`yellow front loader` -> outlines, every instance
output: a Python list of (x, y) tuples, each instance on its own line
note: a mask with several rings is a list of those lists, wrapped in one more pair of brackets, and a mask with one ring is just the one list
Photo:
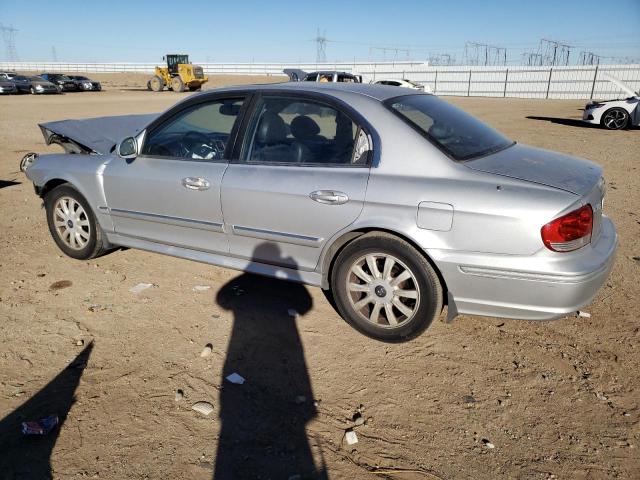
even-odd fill
[(155, 74), (147, 83), (147, 89), (157, 92), (162, 91), (166, 87), (176, 92), (182, 92), (188, 89), (190, 91), (196, 91), (201, 89), (203, 84), (208, 81), (208, 77), (204, 76), (203, 69), (201, 66), (192, 65), (189, 61), (188, 55), (174, 54), (169, 54), (162, 58), (167, 61), (167, 67), (155, 67)]

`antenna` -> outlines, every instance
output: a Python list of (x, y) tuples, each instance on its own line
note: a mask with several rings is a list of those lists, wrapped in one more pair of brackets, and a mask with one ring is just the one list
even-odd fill
[(318, 27), (317, 31), (317, 35), (315, 39), (317, 47), (316, 59), (316, 63), (326, 63), (326, 46), (327, 40), (326, 36), (326, 32), (325, 30), (321, 36), (320, 31)]
[(5, 26), (0, 23), (0, 28), (5, 46), (5, 52), (7, 60), (11, 62), (18, 62), (18, 57), (15, 45), (15, 34), (19, 31), (11, 26)]

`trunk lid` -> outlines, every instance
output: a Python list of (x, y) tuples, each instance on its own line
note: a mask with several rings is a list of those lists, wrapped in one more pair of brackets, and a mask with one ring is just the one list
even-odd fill
[(489, 155), (463, 163), (466, 167), (482, 172), (504, 176), (557, 188), (578, 195), (582, 197), (589, 193), (600, 180), (602, 173), (602, 168), (596, 164), (589, 161), (550, 151), (519, 144), (515, 144), (511, 147)]

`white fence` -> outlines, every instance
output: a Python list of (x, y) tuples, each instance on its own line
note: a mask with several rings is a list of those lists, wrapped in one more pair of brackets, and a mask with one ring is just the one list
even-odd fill
[[(609, 74), (625, 82), (635, 91), (640, 90), (640, 64), (618, 65), (551, 67), (513, 66), (507, 67), (459, 66), (430, 66), (425, 62), (385, 62), (379, 63), (360, 62), (319, 64), (313, 63), (200, 63), (207, 75), (223, 74), (242, 75), (282, 75), (283, 68), (297, 68), (308, 71), (319, 70), (343, 70), (363, 75), (365, 82), (383, 79), (406, 78), (429, 86), (434, 93), (441, 95), (565, 99), (577, 99), (614, 97), (620, 94), (618, 87), (606, 80), (603, 74)], [(156, 64), (150, 63), (78, 63), (22, 62), (18, 63), (0, 62), (0, 70), (97, 73), (152, 73)]]

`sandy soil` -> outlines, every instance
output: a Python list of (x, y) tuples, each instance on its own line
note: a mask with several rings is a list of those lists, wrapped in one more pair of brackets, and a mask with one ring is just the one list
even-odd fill
[[(40, 200), (18, 168), (18, 161), (27, 151), (48, 152), (36, 124), (45, 120), (160, 111), (183, 95), (128, 91), (135, 80), (111, 78), (110, 83), (124, 87), (95, 94), (0, 97), (0, 468), (3, 478), (86, 478), (119, 479), (212, 478), (216, 462), (220, 472), (234, 462), (241, 472), (228, 478), (270, 478), (254, 465), (264, 462), (279, 472), (271, 478), (310, 478), (313, 467), (333, 479), (638, 478), (640, 474), (639, 372), (640, 188), (639, 165), (640, 130), (610, 132), (578, 124), (581, 102), (448, 98), (519, 141), (592, 159), (604, 167), (609, 187), (605, 210), (619, 228), (620, 246), (616, 268), (593, 304), (585, 309), (592, 316), (542, 323), (461, 316), (451, 326), (438, 321), (420, 338), (398, 346), (378, 343), (355, 332), (340, 319), (318, 289), (295, 286), (196, 263), (132, 250), (118, 251), (87, 263), (63, 257), (50, 238)], [(65, 421), (61, 428), (42, 438), (24, 438), (19, 431), (19, 421), (42, 417), (55, 412)], [(365, 423), (354, 428), (360, 442), (349, 447), (342, 438), (360, 414)], [(198, 401), (211, 402), (214, 411), (207, 417), (190, 409)], [(242, 386), (222, 381), (233, 370), (248, 379)], [(128, 290), (142, 281), (155, 285), (136, 295)], [(301, 313), (294, 322), (286, 313), (290, 307)], [(201, 358), (201, 350), (210, 342), (212, 354)], [(248, 80), (226, 77), (219, 82)], [(194, 292), (195, 285), (212, 287)], [(218, 418), (224, 407), (225, 423)]]

